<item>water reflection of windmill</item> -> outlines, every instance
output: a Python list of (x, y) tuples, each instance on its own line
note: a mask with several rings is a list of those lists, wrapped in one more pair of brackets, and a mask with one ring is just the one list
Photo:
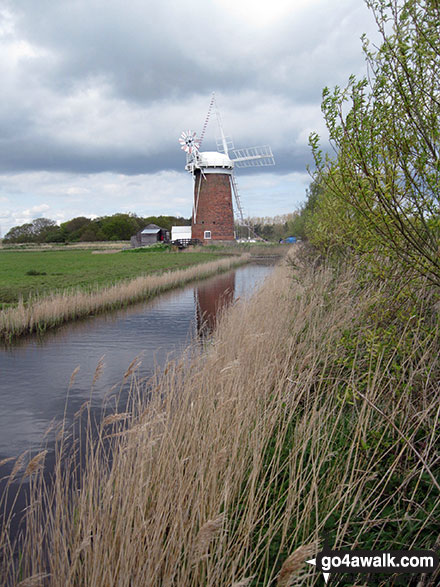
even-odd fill
[(217, 320), (223, 308), (227, 307), (234, 300), (235, 288), (235, 271), (215, 277), (199, 284), (195, 289), (196, 312), (197, 322), (197, 331), (200, 336), (205, 336), (211, 334), (215, 328)]
[[(244, 217), (237, 183), (234, 172), (234, 168), (253, 167), (263, 167), (275, 164), (271, 148), (267, 145), (249, 148), (235, 149), (231, 139), (225, 136), (221, 119), (216, 103), (215, 94), (213, 94), (200, 138), (192, 131), (183, 132), (179, 140), (181, 147), (187, 154), (187, 161), (185, 169), (193, 175), (195, 181), (194, 186), (194, 201), (192, 219), (192, 238), (205, 242), (216, 241), (235, 241), (233, 200), (232, 193), (234, 196), (236, 217), (239, 224), (245, 225)], [(217, 151), (200, 151), (210, 116), (213, 109), (215, 109), (220, 136), (217, 140)]]

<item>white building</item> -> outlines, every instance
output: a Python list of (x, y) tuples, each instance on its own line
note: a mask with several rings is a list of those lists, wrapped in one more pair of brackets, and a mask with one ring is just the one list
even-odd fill
[(191, 226), (172, 226), (171, 229), (171, 240), (173, 241), (177, 240), (190, 239), (192, 238), (191, 233)]

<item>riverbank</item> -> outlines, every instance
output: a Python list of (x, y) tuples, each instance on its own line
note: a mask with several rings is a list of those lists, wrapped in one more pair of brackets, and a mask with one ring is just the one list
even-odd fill
[(133, 249), (124, 252), (109, 248), (103, 249), (95, 248), (88, 250), (77, 250), (73, 249), (36, 251), (23, 250), (0, 251), (0, 310), (2, 306), (18, 304), (19, 298), (26, 302), (29, 297), (42, 296), (54, 293), (59, 293), (66, 289), (80, 288), (84, 291), (94, 290), (98, 287), (108, 287), (118, 282), (149, 274), (157, 273), (169, 270), (182, 269), (201, 263), (218, 259), (220, 254), (190, 252), (184, 255), (179, 252), (148, 248), (143, 249), (141, 254), (131, 254)]
[[(439, 326), (426, 324), (431, 293), (422, 291), (425, 320), (413, 313), (399, 315), (402, 330), (387, 323), (384, 335), (383, 289), (376, 284), (360, 286), (356, 265), (337, 270), (298, 258), (278, 268), (250, 302), (237, 301), (225, 315), (203, 353), (168, 364), (145, 391), (137, 382), (135, 362), (124, 376), (132, 385), (133, 397), (125, 412), (105, 417), (97, 442), (78, 437), (76, 446), (87, 464), (82, 474), (71, 454), (56, 469), (54, 486), (48, 493), (41, 484), (45, 453), (17, 461), (14, 473), (32, 481), (34, 491), (28, 510), (27, 533), (19, 547), (20, 563), (15, 564), (5, 530), (0, 541), (1, 574), (9, 585), (28, 578), (49, 585), (159, 585), (213, 586), (317, 585), (323, 577), (304, 561), (317, 555), (326, 536), (333, 548), (405, 549), (433, 548), (438, 538), (439, 484), (436, 480), (439, 408), (438, 372)], [(365, 584), (365, 577), (352, 578), (351, 584)]]
[[(17, 305), (0, 311), (0, 338), (7, 339), (36, 331), (43, 331), (63, 323), (96, 314), (96, 313), (134, 303), (141, 300), (150, 298), (162, 292), (185, 284), (193, 280), (200, 279), (229, 269), (249, 261), (249, 255), (219, 259), (203, 262), (208, 258), (204, 255), (197, 256), (197, 264), (183, 269), (179, 269), (155, 275), (142, 275), (131, 280), (117, 283), (108, 287), (97, 287), (93, 290), (70, 289), (60, 293), (54, 293), (39, 297), (32, 298), (25, 302), (20, 300)], [(152, 253), (140, 255), (125, 255), (124, 259), (154, 258), (162, 253)], [(180, 260), (191, 256), (176, 254)], [(173, 253), (164, 253), (169, 257)]]

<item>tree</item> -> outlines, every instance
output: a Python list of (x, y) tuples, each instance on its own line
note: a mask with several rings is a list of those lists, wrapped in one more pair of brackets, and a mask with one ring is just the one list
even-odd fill
[(45, 241), (49, 233), (51, 233), (54, 229), (58, 227), (57, 223), (53, 220), (45, 218), (37, 218), (32, 221), (31, 226), (33, 237), (34, 242), (41, 243)]
[(57, 227), (57, 223), (53, 220), (45, 218), (37, 218), (30, 223), (26, 223), (22, 225), (11, 228), (4, 238), (4, 242), (18, 243), (33, 242), (41, 243), (45, 241), (47, 236)]
[(302, 205), (298, 211), (291, 215), (291, 216), (287, 221), (287, 228), (286, 232), (290, 235), (302, 238), (306, 238), (309, 237), (311, 220), (317, 208), (320, 196), (322, 196), (323, 190), (320, 184), (316, 181), (312, 181), (309, 187), (306, 191), (306, 202)]
[(8, 232), (3, 239), (5, 243), (15, 243), (32, 242), (32, 227), (31, 223), (26, 223), (19, 226), (12, 227)]
[(76, 217), (60, 225), (61, 232), (63, 236), (65, 241), (75, 241), (80, 240), (83, 233), (90, 224), (92, 222), (90, 218), (79, 216), (81, 217)]
[(382, 37), (381, 47), (371, 49), (368, 40), (364, 38), (363, 46), (370, 72), (369, 77), (358, 81), (352, 76), (346, 89), (324, 90), (322, 108), (336, 158), (323, 157), (317, 135), (312, 135), (310, 139), (317, 169), (317, 178), (326, 193), (327, 203), (338, 201), (348, 209), (343, 221), (354, 246), (362, 253), (381, 252), (386, 257), (424, 275), (433, 283), (440, 284), (440, 217), (439, 213), (440, 173), (439, 149), (440, 145), (440, 36), (439, 32), (440, 10), (438, 2), (431, 0), (367, 0), (367, 4), (372, 11)]
[(138, 228), (137, 220), (128, 214), (116, 214), (109, 217), (104, 217), (100, 219), (102, 232), (106, 240), (128, 240), (137, 232)]

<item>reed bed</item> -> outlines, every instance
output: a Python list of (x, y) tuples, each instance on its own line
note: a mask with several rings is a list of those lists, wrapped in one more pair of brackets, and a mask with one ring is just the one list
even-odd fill
[(249, 260), (249, 255), (242, 255), (237, 258), (228, 258), (204, 263), (184, 269), (166, 272), (159, 275), (143, 275), (129, 281), (117, 283), (109, 287), (101, 287), (93, 291), (85, 291), (78, 289), (72, 289), (35, 298), (26, 301), (20, 300), (17, 306), (0, 311), (0, 337), (7, 339), (36, 331), (42, 331), (60, 324), (88, 316), (106, 310), (116, 308), (150, 298), (164, 291), (180, 286), (197, 279), (201, 279), (219, 272), (226, 271)]
[[(133, 365), (125, 375), (131, 379), (132, 397), (126, 411), (105, 417), (97, 439), (73, 437), (74, 452), (66, 453), (62, 440), (52, 486), (45, 485), (41, 472), (44, 456), (33, 458), (33, 471), (25, 471), (33, 485), (23, 535), (17, 545), (8, 540), (8, 515), (4, 513), (0, 549), (1, 574), (6, 584), (158, 586), (277, 586), (322, 584), (322, 576), (304, 562), (317, 554), (326, 536), (333, 547), (382, 548), (432, 548), (438, 540), (439, 485), (435, 474), (438, 470), (439, 392), (435, 378), (439, 341), (436, 327), (427, 341), (422, 326), (414, 328), (400, 371), (393, 368), (398, 346), (388, 355), (384, 352), (361, 353), (364, 326), (359, 322), (382, 292), (371, 288), (358, 289), (355, 271), (347, 270), (336, 279), (329, 267), (294, 267), (280, 265), (250, 302), (238, 301), (223, 317), (215, 333), (205, 347), (181, 361), (172, 362), (144, 388), (137, 383)], [(332, 585), (395, 585), (396, 577), (345, 580), (338, 575)], [(354, 352), (349, 356), (340, 349), (349, 331), (353, 334)], [(80, 455), (85, 455), (86, 467), (80, 471), (77, 464)], [(419, 585), (436, 585), (418, 577)], [(13, 560), (14, 549), (20, 551), (20, 560)], [(408, 393), (400, 393), (403, 383)]]

